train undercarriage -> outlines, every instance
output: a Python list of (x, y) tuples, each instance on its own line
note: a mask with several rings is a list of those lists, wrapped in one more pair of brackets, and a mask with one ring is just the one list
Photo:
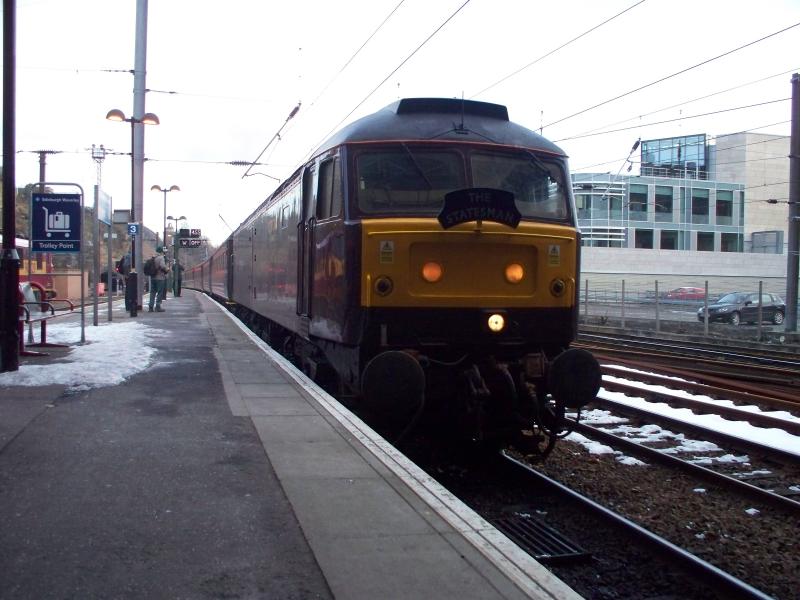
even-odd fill
[(578, 408), (595, 398), (600, 385), (599, 365), (590, 353), (577, 349), (564, 349), (551, 359), (543, 352), (530, 352), (518, 358), (502, 359), (470, 352), (460, 353), (403, 348), (366, 352), (362, 349), (324, 342), (314, 343), (237, 304), (232, 311), (273, 348), (282, 354), (325, 390), (361, 415), (391, 440), (399, 441), (422, 420), (434, 422), (466, 439), (482, 444), (512, 444), (524, 453), (545, 458), (553, 448), (557, 439), (565, 430), (564, 414), (567, 408)]

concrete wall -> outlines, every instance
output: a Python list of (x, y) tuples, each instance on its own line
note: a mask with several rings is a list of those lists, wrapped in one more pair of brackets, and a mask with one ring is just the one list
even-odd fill
[(693, 277), (716, 276), (767, 277), (786, 278), (787, 259), (786, 255), (753, 254), (641, 249), (583, 247), (582, 252), (582, 269), (584, 273), (615, 274), (676, 275)]
[(788, 200), (789, 190), (789, 137), (754, 133), (739, 133), (731, 135), (719, 136), (716, 143), (716, 179), (720, 181), (733, 181), (745, 184), (745, 231), (746, 251), (749, 250), (753, 232), (775, 230), (787, 231), (788, 215), (788, 206), (785, 202), (775, 205), (767, 204), (763, 201), (773, 198), (783, 201)]

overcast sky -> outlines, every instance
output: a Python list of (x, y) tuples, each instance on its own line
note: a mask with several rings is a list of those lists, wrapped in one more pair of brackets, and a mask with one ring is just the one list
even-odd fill
[[(188, 223), (219, 244), (229, 233), (221, 218), (235, 228), (278, 184), (262, 174), (241, 179), (245, 169), (223, 163), (255, 160), (299, 101), (302, 108), (260, 160), (269, 165), (252, 169), (282, 180), (289, 176), (327, 134), (402, 97), (465, 97), (508, 105), (511, 120), (542, 132), (570, 154), (572, 171), (619, 172), (635, 140), (703, 133), (714, 135), (746, 130), (789, 135), (791, 73), (800, 71), (800, 0), (629, 0), (538, 2), (531, 0), (356, 0), (278, 2), (271, 0), (149, 0), (146, 111), (158, 114), (162, 125), (145, 129), (144, 221), (157, 232), (163, 228), (163, 196), (149, 187), (179, 185), (182, 191), (168, 195), (168, 214), (189, 217)], [(114, 107), (131, 116), (136, 0), (17, 0), (17, 186), (38, 180), (38, 149), (61, 151), (47, 158), (47, 180), (80, 182), (90, 197), (97, 173), (88, 149), (101, 144), (113, 151), (102, 166), (103, 189), (114, 198), (115, 208), (130, 208), (130, 126), (103, 118)], [(677, 73), (773, 34), (766, 39), (670, 78)], [(626, 128), (617, 132), (578, 138), (584, 134)]]

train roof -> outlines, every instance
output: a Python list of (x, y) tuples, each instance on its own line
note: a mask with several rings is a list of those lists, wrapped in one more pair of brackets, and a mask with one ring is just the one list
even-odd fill
[(393, 103), (375, 113), (362, 118), (348, 125), (336, 133), (320, 146), (321, 153), (340, 144), (375, 141), (421, 141), (446, 140), (450, 141), (491, 143), (536, 149), (564, 156), (563, 150), (542, 136), (509, 120), (507, 108), (497, 104), (467, 100), (440, 98), (406, 98)]

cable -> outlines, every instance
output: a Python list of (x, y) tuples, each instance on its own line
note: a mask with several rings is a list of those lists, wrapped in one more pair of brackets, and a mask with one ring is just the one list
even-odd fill
[(310, 149), (306, 156), (309, 154), (323, 142), (368, 99), (393, 75), (401, 68), (424, 46), (451, 20), (472, 0), (467, 0), (458, 8), (442, 23), (412, 52), (396, 67), (370, 92), (343, 118)]
[(706, 113), (654, 122), (600, 132), (580, 135), (553, 140), (554, 143), (583, 138), (591, 137), (635, 129), (690, 119), (708, 116), (771, 104), (788, 101), (792, 98), (783, 98), (754, 104), (741, 106), (728, 109), (723, 109)]
[(337, 77), (344, 71), (360, 52), (371, 40), (400, 7), (406, 0), (400, 0), (400, 1), (371, 34), (352, 55), (312, 101), (309, 106), (309, 108), (315, 105), (316, 101), (321, 97)]
[(590, 111), (594, 109), (612, 102), (682, 74), (707, 64), (775, 36), (785, 32), (800, 25), (800, 21), (785, 28), (753, 41), (706, 60), (644, 85), (619, 95), (572, 114), (568, 116), (552, 122), (542, 127), (549, 127)]
[(621, 124), (635, 119), (639, 119), (659, 113), (670, 109), (688, 105), (694, 102), (710, 98), (714, 96), (719, 95), (771, 79), (791, 73), (797, 72), (800, 67), (786, 71), (760, 79), (748, 82), (743, 84), (686, 101), (659, 109), (633, 117), (601, 126), (583, 133), (592, 133), (603, 129), (609, 127)]
[(647, 0), (641, 0), (626, 9), (587, 30), (579, 35), (551, 51), (520, 68), (480, 91), (470, 97), (470, 99), (474, 98), (495, 87), (501, 83), (514, 76), (555, 53), (599, 28), (643, 3)]

